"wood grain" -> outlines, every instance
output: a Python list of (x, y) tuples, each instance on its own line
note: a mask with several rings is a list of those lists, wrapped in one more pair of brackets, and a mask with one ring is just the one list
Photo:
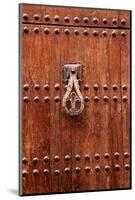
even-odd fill
[[(22, 92), (22, 147), (22, 155), (20, 163), (23, 159), (22, 170), (22, 195), (85, 191), (119, 189), (130, 188), (130, 147), (131, 143), (130, 138), (130, 43), (130, 34), (129, 23), (130, 25), (129, 11), (125, 11), (90, 9), (54, 7), (25, 5), (21, 5), (21, 17), (24, 12), (28, 12), (30, 16), (28, 24), (23, 20), (21, 25), (22, 35), (22, 47), (21, 64), (22, 80), (21, 84)], [(77, 63), (79, 62), (83, 65), (82, 77), (80, 83), (80, 90), (83, 96), (88, 96), (89, 101), (85, 103), (85, 109), (79, 116), (72, 117), (63, 112), (62, 105), (62, 99), (65, 93), (65, 85), (62, 68), (65, 63)], [(95, 16), (103, 18), (105, 16), (111, 18), (118, 15), (120, 19), (126, 17), (127, 23), (125, 27), (118, 26), (117, 29), (109, 23), (110, 29), (106, 25), (101, 28), (101, 24), (96, 27), (90, 27), (80, 23), (76, 27), (73, 21), (67, 26), (63, 21), (57, 25), (52, 22), (46, 25), (42, 20), (35, 23), (32, 18), (33, 13), (48, 13), (53, 16), (59, 14), (63, 17), (68, 14), (72, 18), (78, 14), (82, 17), (89, 13), (91, 17)], [(69, 29), (69, 34), (65, 34), (65, 29)], [(35, 84), (39, 84), (39, 88), (35, 89)], [(50, 88), (43, 88), (47, 83)], [(59, 89), (55, 88), (56, 84), (59, 84)], [(86, 155), (90, 155), (90, 159), (86, 159)], [(65, 160), (65, 156), (69, 156), (69, 160)], [(83, 34), (87, 29), (88, 35)], [(75, 30), (78, 30), (78, 35), (75, 34)], [(127, 99), (124, 102), (123, 97), (127, 97)], [(88, 84), (88, 89), (83, 88)], [(98, 85), (98, 90), (93, 86)], [(95, 97), (100, 98), (95, 102)], [(65, 173), (68, 168), (70, 173)], [(46, 34), (45, 29), (50, 30)], [(79, 155), (81, 159), (75, 159)], [(49, 98), (48, 102), (43, 99)], [(108, 152), (109, 158), (105, 157)], [(118, 98), (116, 103), (114, 97)], [(29, 88), (24, 88), (27, 84)], [(107, 84), (107, 89), (103, 88)], [(126, 89), (122, 89), (125, 84)], [(105, 97), (109, 98), (105, 102)], [(90, 167), (90, 171), (85, 171)], [(80, 168), (80, 172), (75, 170)], [(39, 100), (36, 103), (35, 98)], [(54, 32), (59, 29), (58, 33)], [(113, 87), (116, 84), (117, 88)], [(58, 102), (55, 101), (58, 97)], [(27, 103), (27, 96), (29, 99)]]
[[(67, 7), (60, 7), (54, 6), (56, 7), (48, 6), (43, 6), (37, 5), (33, 6), (33, 5), (22, 4), (21, 7), (22, 16), (21, 17), (23, 16), (23, 13), (28, 14), (28, 19), (26, 20), (25, 21), (22, 17), (22, 22), (25, 23), (34, 23), (39, 24), (37, 23), (48, 24), (72, 25), (77, 26), (88, 26), (105, 27), (103, 26), (110, 27), (129, 28), (130, 26), (130, 11), (114, 10), (109, 10), (101, 9), (87, 8)], [(84, 23), (83, 21), (84, 17), (88, 17), (90, 19), (88, 23)], [(79, 16), (80, 21), (76, 23), (74, 20), (74, 19), (77, 15), (77, 17)], [(65, 22), (64, 18), (69, 16), (70, 20), (69, 22)], [(59, 22), (55, 21), (55, 16), (59, 16), (60, 18)], [(98, 23), (93, 23), (93, 18), (98, 18)], [(103, 21), (104, 17), (108, 19), (107, 24), (104, 24)], [(126, 24), (121, 24), (121, 19), (125, 19), (126, 20)], [(35, 20), (34, 16), (35, 14), (39, 16), (39, 20)], [(116, 24), (112, 23), (113, 18), (118, 20)], [(46, 21), (44, 18), (45, 15), (49, 16), (49, 20)]]

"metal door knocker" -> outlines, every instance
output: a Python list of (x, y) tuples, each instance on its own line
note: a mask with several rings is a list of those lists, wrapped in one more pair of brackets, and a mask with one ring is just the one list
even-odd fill
[(84, 100), (82, 95), (80, 91), (80, 88), (79, 83), (81, 78), (81, 74), (82, 66), (80, 63), (73, 63), (71, 64), (65, 64), (63, 67), (63, 75), (64, 80), (66, 83), (66, 87), (67, 89), (65, 94), (63, 98), (62, 105), (63, 108), (65, 112), (71, 116), (76, 116), (83, 112), (84, 106)]

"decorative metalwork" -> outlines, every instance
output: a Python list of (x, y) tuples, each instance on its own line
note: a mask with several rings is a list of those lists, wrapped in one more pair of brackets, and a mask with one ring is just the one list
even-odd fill
[(80, 81), (81, 75), (81, 71), (82, 65), (80, 63), (76, 63), (74, 64), (65, 64), (63, 68), (64, 79), (67, 84), (67, 89), (65, 94), (63, 98), (62, 105), (63, 108), (65, 112), (71, 116), (75, 116), (81, 114), (84, 108), (84, 100), (82, 95), (80, 91), (79, 81)]

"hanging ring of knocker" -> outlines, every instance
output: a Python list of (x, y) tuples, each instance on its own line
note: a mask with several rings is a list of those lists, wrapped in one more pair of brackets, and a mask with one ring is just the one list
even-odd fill
[(65, 64), (63, 68), (64, 73), (64, 79), (67, 83), (67, 86), (66, 84), (67, 89), (65, 94), (63, 98), (62, 105), (63, 108), (65, 112), (66, 113), (71, 116), (76, 116), (80, 114), (81, 114), (84, 109), (84, 100), (82, 95), (80, 91), (79, 80), (80, 82), (81, 74), (81, 64), (76, 63), (74, 64)]

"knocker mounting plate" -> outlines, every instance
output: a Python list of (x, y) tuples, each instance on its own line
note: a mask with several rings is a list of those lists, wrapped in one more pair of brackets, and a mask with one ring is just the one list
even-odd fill
[(66, 92), (63, 98), (62, 105), (65, 112), (71, 116), (75, 116), (81, 114), (84, 108), (84, 100), (82, 95), (80, 91), (80, 87), (79, 84), (82, 77), (82, 65), (79, 63), (72, 63), (70, 64), (65, 64), (63, 67), (63, 78), (66, 84), (67, 88)]
[(82, 65), (79, 63), (73, 63), (69, 64), (65, 64), (63, 67), (63, 77), (64, 81), (68, 80), (70, 76), (70, 72), (75, 73), (76, 73), (77, 77), (77, 79), (81, 80), (82, 76)]

